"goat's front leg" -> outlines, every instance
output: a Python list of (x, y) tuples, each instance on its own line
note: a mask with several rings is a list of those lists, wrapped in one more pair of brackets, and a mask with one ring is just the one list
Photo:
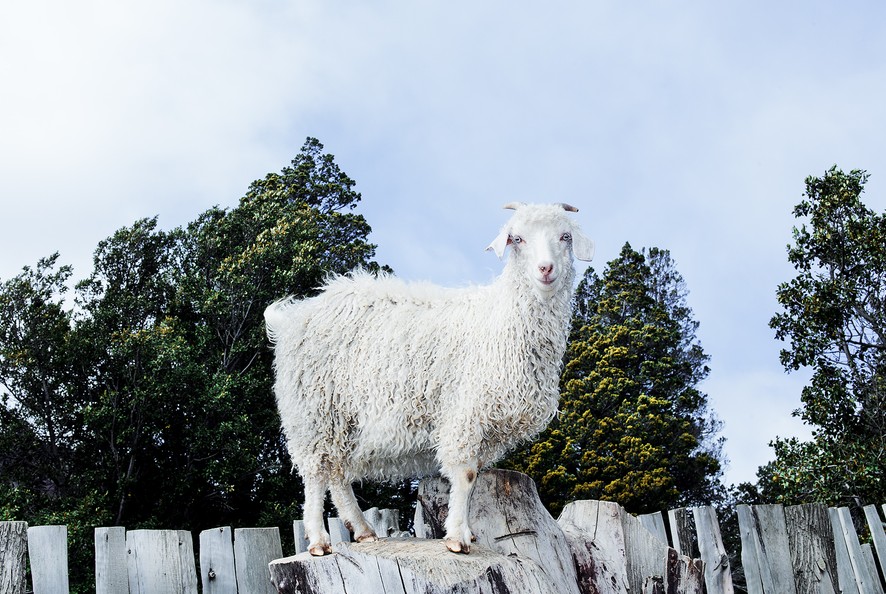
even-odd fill
[(319, 472), (307, 472), (303, 477), (305, 493), (305, 500), (303, 514), (305, 533), (308, 540), (308, 550), (312, 556), (322, 556), (331, 552), (331, 541), (323, 521), (323, 510), (326, 491), (326, 484), (324, 476)]
[(458, 553), (470, 553), (470, 543), (475, 539), (469, 524), (470, 499), (476, 482), (478, 471), (478, 463), (474, 460), (467, 463), (443, 467), (443, 475), (450, 481), (450, 488), (448, 514), (445, 524), (446, 532), (444, 541), (446, 546), (450, 551)]

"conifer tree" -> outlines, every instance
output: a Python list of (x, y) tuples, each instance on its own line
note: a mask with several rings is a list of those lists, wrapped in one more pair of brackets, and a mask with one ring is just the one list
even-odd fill
[(560, 414), (536, 442), (512, 455), (505, 464), (528, 473), (536, 480), (542, 499), (555, 515), (568, 500), (597, 499), (616, 501), (632, 512), (656, 511), (679, 505), (710, 502), (718, 496), (722, 440), (715, 437), (720, 424), (707, 407), (707, 396), (697, 388), (708, 372), (707, 358), (695, 335), (698, 324), (686, 303), (686, 288), (667, 251), (654, 248), (638, 252), (626, 243), (618, 258), (609, 263), (601, 278), (589, 268), (577, 289), (575, 315), (561, 383)]

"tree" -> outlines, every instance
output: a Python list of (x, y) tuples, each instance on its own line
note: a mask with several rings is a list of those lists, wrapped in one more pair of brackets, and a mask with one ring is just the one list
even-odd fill
[[(264, 331), (263, 310), (271, 301), (289, 295), (303, 297), (315, 293), (326, 275), (362, 267), (378, 271), (366, 219), (352, 211), (362, 197), (317, 139), (309, 138), (290, 166), (253, 183), (234, 209), (211, 208), (182, 229), (160, 230), (156, 218), (139, 220), (98, 244), (92, 274), (76, 285), (74, 307), (67, 306), (64, 297), (71, 271), (51, 257), (0, 286), (0, 511), (2, 518), (68, 524), (75, 556), (91, 550), (91, 526), (117, 524), (133, 527), (200, 529), (221, 525), (287, 525), (300, 515), (300, 483), (287, 453), (274, 400), (271, 352)], [(89, 561), (73, 557), (75, 590), (87, 590)]]
[(6, 282), (0, 288), (0, 380), (2, 404), (0, 411), (0, 432), (8, 442), (0, 452), (0, 474), (6, 483), (19, 486), (47, 496), (58, 497), (67, 495), (72, 451), (77, 438), (79, 419), (76, 398), (68, 391), (72, 372), (72, 360), (66, 348), (71, 333), (71, 316), (64, 308), (62, 300), (71, 271), (70, 267), (57, 265), (58, 253), (39, 261), (35, 269), (26, 267), (21, 274)]
[(667, 251), (655, 248), (639, 253), (626, 244), (617, 259), (608, 264), (602, 278), (589, 268), (577, 290), (575, 315), (562, 379), (559, 416), (536, 442), (516, 453), (506, 463), (535, 477), (543, 501), (555, 514), (572, 499), (599, 499), (616, 501), (634, 512), (654, 511), (680, 505), (709, 502), (716, 497), (719, 486), (721, 441), (715, 437), (720, 425), (707, 408), (707, 398), (696, 386), (708, 374), (707, 358), (695, 336), (697, 326), (686, 303), (686, 288)]
[(782, 310), (769, 321), (778, 339), (788, 343), (779, 356), (787, 372), (809, 367), (814, 374), (802, 393), (802, 408), (794, 413), (813, 429), (811, 441), (779, 438), (773, 442), (776, 459), (759, 473), (766, 496), (788, 503), (819, 501), (833, 505), (848, 501), (872, 503), (886, 500), (886, 290), (886, 215), (878, 215), (863, 204), (860, 198), (869, 175), (856, 169), (847, 174), (832, 166), (821, 178), (807, 177), (804, 198), (792, 212), (803, 223), (793, 229), (793, 244), (788, 246), (788, 258), (798, 273), (793, 279), (778, 286), (776, 294)]

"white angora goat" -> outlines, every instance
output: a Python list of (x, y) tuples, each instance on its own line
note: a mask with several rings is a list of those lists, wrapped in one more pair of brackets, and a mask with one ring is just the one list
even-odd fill
[(595, 247), (566, 213), (578, 210), (568, 205), (526, 205), (519, 203), (505, 206), (516, 211), (489, 247), (501, 258), (508, 245), (513, 251), (501, 275), (488, 286), (449, 289), (427, 284), (407, 284), (390, 276), (359, 272), (329, 281), (321, 295), (305, 300), (282, 299), (265, 310), (268, 336), (275, 345), (276, 397), (289, 451), (305, 485), (304, 526), (312, 555), (322, 555), (332, 550), (322, 516), (325, 493), (329, 488), (336, 508), (358, 542), (377, 538), (361, 514), (350, 483), (362, 479), (394, 479), (441, 473), (451, 484), (445, 543), (452, 552), (468, 552), (473, 535), (468, 524), (469, 500), (479, 469), (496, 461), (519, 442), (533, 437), (548, 424), (556, 412), (561, 361), (565, 352), (575, 273), (571, 257), (590, 261)]

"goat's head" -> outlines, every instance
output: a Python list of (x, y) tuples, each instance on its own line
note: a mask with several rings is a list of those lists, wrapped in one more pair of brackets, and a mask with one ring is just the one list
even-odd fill
[(487, 249), (492, 250), (501, 258), (509, 245), (512, 249), (512, 256), (532, 281), (537, 292), (542, 295), (553, 294), (572, 274), (572, 256), (583, 261), (590, 261), (594, 253), (594, 243), (582, 233), (577, 224), (566, 213), (577, 212), (577, 208), (564, 204), (543, 205), (511, 203), (504, 207), (516, 211)]

